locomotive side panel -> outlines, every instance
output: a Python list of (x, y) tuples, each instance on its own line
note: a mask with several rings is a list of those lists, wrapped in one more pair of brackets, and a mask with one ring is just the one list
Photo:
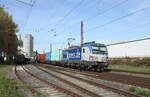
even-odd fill
[(72, 61), (77, 60), (81, 60), (81, 50), (82, 52), (81, 48), (75, 48), (73, 49), (64, 50), (63, 53), (63, 60), (68, 60)]

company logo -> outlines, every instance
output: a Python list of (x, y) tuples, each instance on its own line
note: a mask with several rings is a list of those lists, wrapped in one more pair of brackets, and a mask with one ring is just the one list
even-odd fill
[(80, 52), (73, 52), (75, 53), (70, 53), (68, 54), (69, 58), (80, 58), (81, 55)]

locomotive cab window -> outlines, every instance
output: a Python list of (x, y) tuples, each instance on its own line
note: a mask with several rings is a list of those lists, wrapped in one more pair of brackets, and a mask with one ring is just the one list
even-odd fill
[(63, 58), (67, 58), (67, 54), (63, 54)]
[(94, 46), (92, 47), (93, 53), (94, 54), (98, 54), (107, 52), (107, 50), (106, 46)]
[(85, 48), (83, 48), (83, 53), (85, 53)]

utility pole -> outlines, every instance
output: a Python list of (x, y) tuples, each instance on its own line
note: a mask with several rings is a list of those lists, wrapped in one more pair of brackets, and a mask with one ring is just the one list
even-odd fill
[(81, 44), (80, 42), (81, 46), (84, 42), (84, 38), (83, 31), (83, 21), (81, 21)]
[(52, 43), (50, 43), (50, 54), (52, 51)]

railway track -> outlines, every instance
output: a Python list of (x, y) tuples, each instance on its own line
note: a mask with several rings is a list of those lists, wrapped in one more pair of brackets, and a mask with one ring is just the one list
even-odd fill
[(79, 86), (75, 84), (63, 79), (64, 78), (60, 78), (60, 77), (53, 74), (43, 69), (36, 66), (36, 67), (42, 71), (47, 73), (52, 76), (60, 80), (61, 81), (70, 85), (83, 92), (91, 96), (92, 97), (103, 97), (101, 96), (96, 94), (90, 91)]
[(139, 86), (145, 88), (150, 88), (150, 84), (149, 81), (150, 83), (150, 78), (146, 78), (133, 76), (120, 74), (112, 73), (83, 73), (81, 74), (85, 74), (85, 75), (93, 77), (98, 79), (109, 80), (110, 81), (122, 83), (135, 86)]
[[(150, 78), (147, 78), (135, 76), (125, 75), (113, 73), (105, 72), (101, 73), (95, 72), (89, 72), (85, 71), (87, 72), (82, 72), (78, 70), (73, 70), (65, 69), (61, 67), (56, 67), (59, 68), (61, 70), (62, 70), (74, 73), (82, 74), (88, 76), (98, 79), (109, 80), (107, 81), (117, 82), (129, 85), (138, 86), (145, 88), (150, 88), (150, 84), (149, 81), (150, 83)], [(51, 66), (51, 68), (54, 68), (54, 66)], [(43, 65), (46, 66), (50, 66), (48, 65)]]
[[(42, 78), (43, 81), (42, 81), (38, 79), (36, 78), (38, 77), (33, 76), (29, 74), (29, 70), (28, 72), (22, 65), (20, 68), (22, 70), (19, 70), (15, 69), (15, 72), (17, 73), (14, 73), (18, 75), (16, 75), (19, 79), (19, 81), (20, 79), (22, 83), (23, 82), (31, 92), (33, 97), (33, 95), (35, 95), (39, 94), (39, 93), (44, 96), (41, 97), (83, 97), (77, 94), (76, 96), (75, 93), (73, 93), (70, 95), (66, 93), (68, 92), (64, 91), (63, 92), (59, 90), (61, 89), (56, 87), (55, 88), (48, 84), (44, 82), (44, 78), (43, 80)], [(32, 95), (28, 96), (30, 97)]]
[(129, 92), (115, 88), (102, 84), (93, 82), (93, 81), (86, 80), (75, 76), (73, 76), (69, 74), (61, 72), (62, 71), (68, 72), (72, 72), (76, 73), (78, 72), (68, 70), (64, 70), (59, 68), (59, 69), (55, 67), (49, 66), (43, 65), (45, 66), (41, 66), (43, 67), (50, 70), (51, 71), (52, 71), (62, 74), (66, 76), (68, 76), (75, 79), (79, 80), (92, 85), (103, 88), (110, 91), (120, 94), (121, 94), (128, 97), (141, 97), (139, 96), (138, 96)]
[(145, 75), (149, 75), (150, 77), (150, 73), (139, 72), (129, 71), (123, 70), (111, 69), (112, 72), (120, 72), (127, 73), (136, 74)]
[[(60, 92), (67, 94), (68, 96), (67, 97), (69, 96), (70, 97), (71, 96), (71, 97), (84, 97), (78, 94), (77, 94), (68, 90), (64, 89), (64, 88), (60, 87), (55, 84), (54, 84), (36, 75), (36, 74), (34, 74), (33, 73), (29, 71), (29, 69), (22, 67), (24, 69), (25, 72), (32, 76), (44, 83), (46, 83), (48, 85), (60, 91)], [(59, 96), (59, 97), (61, 97)], [(66, 97), (66, 96), (65, 97)]]
[(23, 83), (23, 84), (27, 86), (27, 87), (30, 91), (32, 94), (38, 93), (38, 91), (37, 91), (30, 86), (26, 84), (28, 83), (27, 82), (21, 78), (17, 71), (17, 70), (15, 65), (15, 74), (18, 80)]
[(119, 73), (96, 73), (92, 72), (94, 73), (82, 73), (84, 74), (98, 79), (102, 79), (112, 81), (126, 84), (135, 86), (139, 86), (145, 88), (150, 88), (150, 84), (149, 81), (150, 83), (150, 78), (147, 78), (135, 76), (120, 74), (121, 73), (117, 74)]
[[(56, 77), (60, 77), (58, 78), (62, 80), (60, 81), (65, 80), (65, 82), (68, 82), (66, 83), (70, 85), (68, 86), (72, 86), (74, 87), (72, 88), (76, 88), (83, 93), (84, 93), (84, 96), (85, 97), (125, 97), (125, 96), (115, 93), (111, 91), (106, 90), (100, 87), (98, 87), (94, 85), (92, 85), (88, 83), (86, 83), (82, 81), (75, 79), (72, 78), (67, 76), (66, 78), (64, 75), (63, 75), (59, 73), (55, 72), (51, 70), (51, 72), (49, 72), (54, 74), (52, 75), (58, 76)], [(38, 68), (37, 68), (33, 66), (29, 66), (30, 71), (31, 70), (35, 70), (38, 69)], [(42, 73), (40, 69), (39, 69), (39, 73), (40, 72)], [(47, 72), (47, 71), (45, 68), (46, 72)], [(52, 77), (50, 76), (49, 76), (50, 78)], [(73, 83), (75, 84), (73, 85), (72, 83)], [(85, 96), (86, 93), (87, 96)], [(70, 82), (71, 84), (69, 84)]]

